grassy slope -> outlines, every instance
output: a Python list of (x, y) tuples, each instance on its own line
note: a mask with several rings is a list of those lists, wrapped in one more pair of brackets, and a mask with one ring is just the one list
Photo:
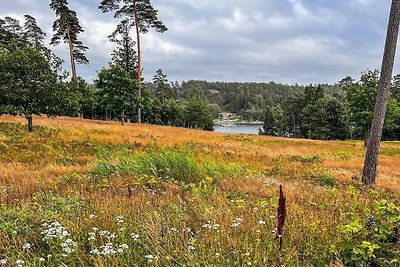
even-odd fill
[[(123, 126), (117, 123), (64, 118), (51, 119), (35, 117), (34, 122), (37, 126), (32, 134), (25, 133), (25, 120), (18, 117), (0, 116), (0, 194), (2, 222), (0, 229), (0, 260), (6, 258), (10, 263), (22, 258), (30, 266), (40, 266), (39, 257), (45, 257), (49, 264), (73, 266), (91, 265), (96, 266), (147, 265), (164, 266), (239, 266), (250, 264), (257, 266), (275, 265), (298, 266), (320, 266), (339, 264), (335, 254), (340, 237), (337, 226), (348, 222), (348, 214), (361, 214), (362, 208), (370, 208), (375, 200), (384, 199), (396, 200), (400, 194), (400, 142), (387, 142), (382, 145), (377, 191), (359, 192), (364, 151), (360, 141), (316, 141), (214, 133), (168, 127), (131, 124)], [(277, 198), (277, 186), (283, 183), (288, 202), (288, 214), (283, 251), (279, 251), (273, 236)], [(72, 254), (64, 253), (56, 241), (43, 242), (41, 232), (46, 227), (40, 224), (58, 221), (66, 227), (77, 244)], [(88, 252), (93, 249), (101, 250), (103, 245), (110, 242), (116, 247), (126, 243), (130, 249), (112, 256), (96, 256)], [(92, 227), (117, 233), (115, 238), (96, 234), (96, 240), (88, 241)], [(114, 219), (120, 215), (124, 216), (124, 223), (117, 223)], [(137, 241), (131, 238), (132, 232), (141, 235)], [(22, 249), (24, 243), (33, 244), (31, 249)], [(156, 258), (151, 263), (145, 255), (152, 255)], [(238, 227), (231, 227), (238, 219), (242, 219)], [(128, 187), (132, 187), (132, 197), (128, 197)], [(213, 228), (208, 229), (206, 224), (219, 224)], [(96, 218), (89, 219), (90, 214), (96, 214)], [(192, 185), (188, 179), (196, 180)]]

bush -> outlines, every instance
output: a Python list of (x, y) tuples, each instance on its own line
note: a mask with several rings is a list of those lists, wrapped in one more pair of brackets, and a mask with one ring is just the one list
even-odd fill
[(357, 218), (345, 225), (338, 226), (344, 239), (340, 244), (340, 254), (346, 266), (400, 266), (400, 238), (399, 234), (400, 218), (400, 207), (385, 200), (374, 202), (372, 213), (368, 210), (364, 210), (364, 218)]

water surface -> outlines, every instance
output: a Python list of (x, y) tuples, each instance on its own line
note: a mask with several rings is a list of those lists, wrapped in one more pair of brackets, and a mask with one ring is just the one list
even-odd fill
[(215, 132), (228, 133), (233, 133), (250, 134), (254, 134), (258, 135), (259, 133), (259, 129), (263, 128), (262, 127), (262, 124), (228, 124), (230, 125), (224, 124), (226, 125), (216, 125), (214, 126), (214, 130)]

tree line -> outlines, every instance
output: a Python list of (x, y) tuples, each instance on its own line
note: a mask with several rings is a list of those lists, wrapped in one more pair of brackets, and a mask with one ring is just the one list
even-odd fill
[[(324, 87), (319, 85), (315, 86), (311, 85), (305, 87), (304, 91), (295, 93), (289, 96), (282, 104), (268, 107), (264, 110), (264, 123), (261, 134), (280, 136), (306, 138), (327, 140), (342, 139), (360, 139), (367, 140), (371, 125), (378, 88), (379, 76), (380, 74), (378, 70), (368, 70), (363, 72), (358, 82), (350, 77), (346, 77), (338, 83), (340, 89), (331, 95), (325, 93)], [(396, 75), (394, 79), (391, 88), (383, 134), (384, 139), (389, 140), (400, 140), (400, 75)]]
[[(122, 123), (129, 121), (168, 125), (212, 130), (212, 117), (207, 107), (207, 99), (201, 94), (190, 94), (180, 97), (174, 94), (164, 74), (160, 70), (156, 73), (153, 86), (145, 86), (142, 76), (140, 45), (140, 35), (152, 29), (162, 33), (168, 29), (157, 17), (158, 10), (154, 9), (149, 0), (102, 0), (98, 8), (103, 12), (114, 12), (114, 17), (119, 20), (116, 29), (107, 37), (117, 45), (111, 56), (109, 66), (100, 70), (94, 84), (90, 85), (78, 75), (76, 64), (88, 64), (89, 61), (85, 54), (88, 49), (77, 36), (85, 31), (80, 25), (77, 13), (69, 8), (68, 0), (51, 0), (49, 7), (56, 13), (50, 45), (57, 45), (63, 42), (68, 45), (71, 64), (71, 80), (68, 80), (69, 73), (61, 69), (62, 60), (52, 52), (44, 43), (46, 35), (38, 25), (35, 18), (25, 14), (25, 22), (22, 27), (18, 20), (8, 17), (0, 20), (0, 114), (22, 115), (27, 119), (29, 132), (33, 130), (32, 114), (45, 114), (49, 116), (67, 115), (98, 119), (117, 119)], [(131, 36), (132, 28), (136, 33), (136, 43)]]

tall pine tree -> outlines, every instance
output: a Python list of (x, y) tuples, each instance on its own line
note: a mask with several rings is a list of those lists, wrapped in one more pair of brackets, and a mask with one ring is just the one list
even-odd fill
[(44, 46), (43, 42), (46, 36), (46, 35), (39, 26), (38, 26), (35, 18), (29, 15), (24, 15), (25, 19), (25, 22), (23, 28), (23, 37), (26, 42), (31, 45), (35, 47), (39, 48)]
[[(148, 32), (150, 28), (162, 33), (167, 30), (166, 26), (158, 19), (157, 15), (158, 11), (154, 8), (149, 0), (101, 0), (99, 7), (103, 12), (107, 12), (114, 11), (114, 18), (126, 18), (129, 22), (129, 27), (135, 27), (136, 33), (137, 57), (137, 79), (139, 83), (141, 80), (141, 73), (142, 69), (141, 62), (141, 51), (140, 34)], [(140, 124), (142, 120), (141, 113), (141, 109), (139, 105), (138, 112), (138, 121)], [(139, 91), (139, 99), (141, 96), (141, 91)]]
[(79, 25), (79, 20), (75, 11), (69, 9), (67, 0), (51, 0), (50, 8), (55, 11), (56, 19), (53, 25), (53, 30), (55, 33), (51, 40), (51, 45), (58, 45), (62, 40), (69, 45), (71, 65), (72, 71), (72, 77), (74, 80), (77, 76), (75, 62), (81, 64), (88, 64), (89, 62), (85, 55), (85, 51), (89, 48), (83, 45), (82, 41), (78, 40), (78, 34), (84, 32), (83, 28)]
[(137, 57), (136, 52), (134, 48), (136, 44), (130, 36), (130, 32), (131, 28), (129, 24), (128, 20), (123, 20), (117, 27), (117, 28), (109, 37), (110, 41), (116, 43), (117, 47), (112, 53), (111, 64), (115, 64), (121, 66), (124, 70), (130, 74), (135, 78), (137, 77)]

